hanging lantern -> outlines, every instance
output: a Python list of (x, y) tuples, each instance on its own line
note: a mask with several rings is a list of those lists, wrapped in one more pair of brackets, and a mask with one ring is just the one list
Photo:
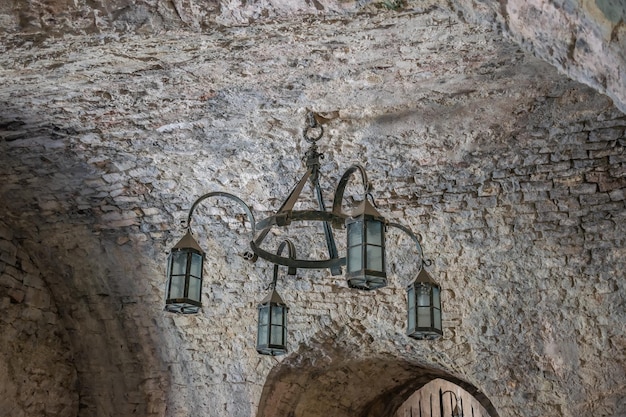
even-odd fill
[(385, 261), (385, 220), (366, 198), (357, 210), (355, 215), (346, 220), (347, 232), (347, 279), (349, 287), (366, 290), (373, 290), (387, 285)]
[(407, 335), (413, 338), (421, 340), (424, 339), (433, 340), (443, 336), (442, 327), (440, 291), (440, 287), (430, 276), (423, 267), (416, 279), (407, 287), (408, 309), (408, 326)]
[(201, 307), (201, 297), (203, 266), (205, 254), (188, 230), (186, 234), (172, 249), (168, 258), (167, 275), (166, 304), (166, 310), (172, 312), (187, 314), (197, 313)]
[(288, 308), (274, 288), (271, 293), (261, 301), (258, 307), (258, 322), (257, 345), (257, 352), (261, 354), (276, 356), (285, 354), (287, 351), (286, 342), (287, 344), (287, 318)]

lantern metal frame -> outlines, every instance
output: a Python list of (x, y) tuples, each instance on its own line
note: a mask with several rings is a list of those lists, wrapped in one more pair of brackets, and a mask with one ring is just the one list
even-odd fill
[[(396, 228), (407, 234), (414, 241), (419, 256), (418, 263), (419, 272), (425, 266), (431, 265), (432, 261), (424, 259), (422, 248), (418, 236), (407, 227), (387, 220), (376, 210), (372, 192), (372, 185), (363, 166), (359, 164), (353, 164), (344, 173), (337, 184), (331, 209), (327, 211), (320, 183), (320, 167), (324, 154), (319, 152), (317, 142), (322, 138), (324, 131), (323, 126), (318, 123), (314, 113), (308, 113), (308, 122), (303, 132), (303, 137), (310, 145), (303, 158), (307, 169), (279, 209), (272, 215), (257, 222), (250, 207), (242, 199), (228, 192), (216, 191), (207, 193), (197, 198), (190, 208), (186, 222), (187, 233), (190, 234), (194, 211), (201, 202), (213, 197), (222, 197), (232, 200), (243, 209), (248, 219), (251, 234), (250, 249), (243, 254), (245, 259), (255, 262), (260, 258), (275, 264), (275, 275), (279, 265), (288, 266), (290, 275), (294, 275), (297, 268), (312, 269), (329, 269), (332, 276), (340, 275), (347, 260), (347, 256), (340, 256), (335, 241), (333, 228), (347, 228), (355, 222), (372, 220), (380, 223), (381, 227), (380, 247), (382, 254), (382, 267), (374, 270), (365, 258), (367, 257), (365, 236), (361, 236), (362, 240), (362, 266), (357, 270), (348, 272), (348, 283), (350, 287), (365, 290), (371, 290), (383, 287), (387, 284), (386, 273), (386, 250), (385, 233), (388, 228)], [(290, 249), (288, 256), (282, 256), (282, 246), (275, 254), (263, 248), (264, 242), (273, 227), (286, 227), (293, 223), (304, 221), (322, 222), (328, 256), (323, 259), (299, 259), (291, 242), (287, 245)], [(360, 205), (356, 210), (348, 211), (344, 210), (343, 203), (346, 188), (355, 173), (360, 174), (362, 184), (364, 189)], [(294, 207), (307, 183), (311, 184), (319, 209), (303, 210), (295, 210)], [(186, 312), (171, 306), (170, 288), (168, 287), (166, 311), (196, 313), (196, 307)], [(366, 232), (367, 226), (364, 222), (362, 232)], [(168, 268), (168, 280), (172, 270)], [(199, 302), (194, 307), (202, 306)], [(360, 278), (353, 275), (360, 274)]]
[[(257, 344), (256, 349), (258, 353), (266, 355), (277, 356), (287, 353), (287, 316), (289, 308), (279, 295), (276, 289), (277, 285), (279, 265), (275, 263), (272, 283), (270, 284), (271, 292), (258, 304)], [(288, 249), (288, 254), (290, 258), (295, 259), (296, 250), (294, 244), (288, 239), (280, 243), (276, 253), (279, 257), (286, 246)], [(287, 275), (296, 275), (296, 269), (289, 266)], [(274, 336), (278, 331), (278, 339)], [(276, 324), (275, 320), (281, 322)]]
[[(437, 339), (443, 335), (441, 304), (441, 287), (432, 278), (424, 268), (422, 268), (415, 279), (407, 287), (407, 313), (408, 317), (407, 328), (407, 335), (418, 340), (433, 340)], [(427, 303), (420, 304), (420, 290), (427, 290)], [(425, 312), (427, 313), (427, 317), (421, 316)], [(422, 321), (426, 317), (428, 324)]]
[[(167, 272), (166, 305), (166, 309), (171, 312), (175, 312), (185, 314), (193, 314), (198, 312), (201, 306), (201, 301), (203, 277), (203, 265), (206, 254), (198, 244), (193, 237), (189, 229), (184, 237), (174, 246), (168, 257)], [(184, 271), (174, 271), (177, 265), (177, 258), (184, 258)], [(194, 282), (193, 289), (198, 291), (195, 297), (190, 294), (191, 287)], [(198, 261), (201, 263), (197, 269), (192, 265)], [(177, 290), (172, 294), (175, 282)], [(195, 269), (196, 273), (192, 273)]]

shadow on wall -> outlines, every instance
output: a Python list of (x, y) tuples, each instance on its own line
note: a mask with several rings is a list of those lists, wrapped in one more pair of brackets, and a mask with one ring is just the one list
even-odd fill
[(23, 248), (13, 230), (4, 220), (0, 219), (0, 312), (0, 335), (0, 416), (50, 415), (77, 416), (79, 407), (78, 377), (74, 362), (75, 356), (67, 329), (64, 326), (54, 298), (35, 259)]
[(106, 201), (86, 185), (97, 172), (82, 160), (73, 142), (77, 134), (39, 121), (44, 119), (18, 108), (12, 108), (0, 117), (0, 278), (0, 309), (5, 313), (0, 325), (4, 340), (0, 345), (0, 375), (9, 375), (4, 381), (0, 376), (0, 392), (5, 396), (0, 402), (0, 415), (40, 415), (39, 408), (51, 415), (76, 416), (141, 415), (163, 415), (165, 400), (159, 398), (170, 382), (156, 362), (147, 325), (140, 327), (132, 317), (145, 317), (136, 313), (138, 306), (131, 271), (137, 275), (132, 247), (119, 245), (117, 238), (128, 229), (96, 230), (97, 215), (94, 210)]
[(391, 416), (417, 391), (435, 379), (442, 379), (461, 387), (476, 399), (491, 417), (498, 417), (498, 413), (488, 398), (476, 387), (443, 370), (389, 355), (383, 355), (358, 359), (354, 358), (354, 352), (343, 351), (316, 346), (307, 348), (290, 357), (274, 368), (267, 378), (260, 401), (257, 417), (277, 417), (281, 416), (300, 417), (352, 416), (367, 417)]

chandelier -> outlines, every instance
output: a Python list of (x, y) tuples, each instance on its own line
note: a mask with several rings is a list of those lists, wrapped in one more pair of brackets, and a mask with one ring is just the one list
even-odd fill
[[(257, 222), (250, 207), (238, 197), (230, 193), (218, 191), (207, 193), (197, 198), (190, 208), (186, 223), (186, 233), (170, 252), (167, 265), (166, 311), (185, 314), (194, 314), (200, 312), (205, 253), (193, 236), (191, 228), (193, 212), (199, 204), (210, 197), (226, 197), (242, 207), (248, 218), (251, 228), (250, 251), (244, 252), (244, 258), (255, 263), (260, 258), (275, 264), (270, 293), (258, 304), (257, 352), (267, 355), (279, 355), (287, 353), (287, 320), (288, 308), (276, 290), (279, 266), (287, 266), (287, 275), (295, 275), (297, 268), (312, 269), (328, 269), (332, 275), (341, 275), (344, 265), (348, 288), (368, 291), (387, 286), (385, 234), (389, 228), (395, 228), (407, 234), (415, 244), (417, 255), (416, 264), (418, 275), (407, 287), (407, 335), (416, 339), (436, 339), (442, 335), (442, 324), (440, 295), (441, 289), (424, 268), (433, 262), (424, 258), (420, 240), (408, 227), (387, 220), (377, 210), (365, 169), (359, 164), (351, 165), (341, 177), (336, 188), (331, 209), (327, 211), (320, 184), (320, 162), (325, 156), (318, 151), (317, 142), (322, 138), (324, 131), (313, 113), (309, 113), (303, 135), (309, 146), (304, 158), (307, 170), (275, 214)], [(326, 259), (298, 259), (294, 243), (288, 239), (282, 241), (274, 253), (264, 249), (263, 244), (271, 230), (304, 221), (321, 223), (328, 255)], [(346, 188), (354, 173), (360, 174), (364, 190), (360, 203), (349, 212), (344, 211), (342, 204)], [(307, 182), (311, 187), (319, 208), (314, 210), (293, 210)], [(340, 256), (335, 241), (335, 231), (343, 228), (346, 241), (346, 256)], [(282, 255), (287, 247), (287, 255)]]

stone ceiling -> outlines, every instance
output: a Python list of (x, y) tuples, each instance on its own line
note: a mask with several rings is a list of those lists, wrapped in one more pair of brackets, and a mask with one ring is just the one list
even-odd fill
[(447, 10), (466, 22), (496, 29), (520, 45), (575, 79), (586, 84), (611, 97), (623, 112), (626, 108), (626, 6), (617, 0), (487, 0), (479, 2), (460, 0), (445, 2), (434, 0), (410, 1), (404, 0), (360, 1), (338, 0), (311, 0), (288, 2), (280, 0), (258, 0), (254, 1), (212, 0), (199, 2), (192, 0), (28, 0), (6, 0), (0, 6), (0, 33), (31, 33), (40, 36), (62, 36), (66, 34), (103, 34), (111, 31), (141, 33), (152, 36), (171, 30), (206, 32), (222, 27), (250, 27), (280, 20), (288, 22), (295, 17), (310, 16), (343, 20), (359, 15), (370, 15), (385, 10), (401, 13), (419, 13), (434, 7)]
[[(75, 395), (62, 404), (78, 415), (354, 416), (397, 405), (432, 376), (443, 376), (473, 391), (496, 416), (523, 416), (592, 414), (616, 416), (626, 413), (624, 246), (624, 129), (623, 22), (618, 5), (608, 2), (546, 2), (533, 5), (539, 17), (515, 2), (470, 4), (313, 2), (197, 3), (181, 2), (4, 2), (0, 9), (3, 28), (0, 61), (0, 234), (11, 256), (2, 258), (3, 307), (27, 305), (56, 312), (39, 318), (63, 337), (55, 348), (68, 353), (60, 364), (73, 367)], [(404, 337), (404, 286), (415, 271), (409, 241), (390, 235), (392, 284), (373, 296), (351, 293), (341, 278), (303, 271), (280, 288), (292, 310), (290, 355), (283, 359), (259, 357), (254, 350), (255, 307), (267, 287), (270, 268), (264, 263), (249, 264), (237, 255), (246, 250), (248, 236), (235, 208), (221, 202), (199, 208), (196, 224), (201, 245), (210, 253), (204, 290), (205, 307), (198, 317), (171, 316), (162, 311), (165, 253), (183, 233), (178, 226), (195, 198), (209, 190), (231, 191), (246, 200), (260, 216), (278, 207), (297, 179), (305, 146), (300, 136), (308, 112), (315, 111), (327, 132), (320, 145), (326, 156), (324, 189), (329, 200), (339, 174), (355, 161), (366, 165), (382, 212), (422, 234), (426, 255), (434, 260), (432, 272), (444, 289), (445, 335), (438, 343), (417, 343)], [(35, 294), (48, 294), (43, 307), (28, 290), (4, 281), (39, 270), (43, 279)], [(27, 344), (47, 342), (54, 337), (33, 332)], [(3, 364), (11, 363), (20, 351), (3, 350)], [(564, 20), (552, 28), (540, 20), (557, 15)], [(53, 358), (33, 352), (32, 361), (45, 364)], [(22, 372), (40, 375), (47, 371), (26, 366)], [(318, 250), (301, 237), (299, 246)], [(537, 18), (537, 27), (523, 22)]]

